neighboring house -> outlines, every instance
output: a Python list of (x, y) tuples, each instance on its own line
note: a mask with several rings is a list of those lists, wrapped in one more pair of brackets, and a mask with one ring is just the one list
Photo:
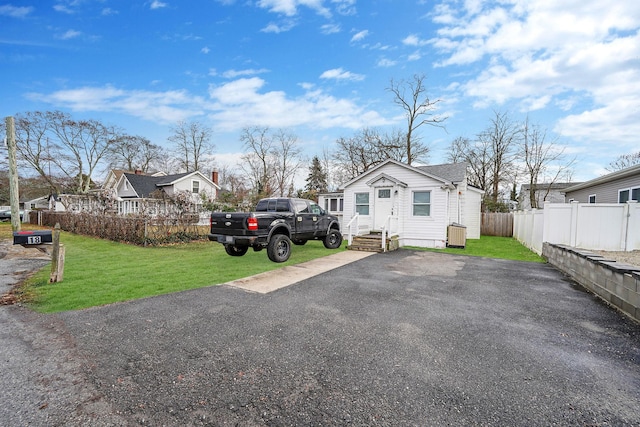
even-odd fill
[(569, 187), (564, 190), (566, 202), (576, 201), (583, 203), (624, 203), (630, 200), (640, 201), (640, 164), (605, 175), (586, 182)]
[(344, 186), (344, 225), (343, 234), (349, 233), (347, 226), (357, 213), (358, 233), (385, 228), (398, 237), (398, 246), (446, 247), (448, 225), (455, 223), (466, 226), (466, 238), (477, 240), (480, 236), (482, 191), (467, 184), (467, 163), (420, 166), (412, 166), (393, 160), (387, 160), (348, 182)]
[(335, 216), (339, 219), (340, 225), (341, 230), (343, 230), (343, 222), (344, 200), (344, 192), (331, 192), (329, 193), (322, 193), (318, 195), (318, 204), (326, 210), (329, 213)]
[(152, 215), (171, 213), (176, 209), (175, 199), (181, 195), (188, 195), (188, 201), (193, 212), (198, 212), (203, 202), (202, 195), (209, 200), (215, 200), (220, 189), (217, 183), (217, 172), (213, 173), (211, 179), (200, 172), (194, 172), (170, 175), (145, 175), (140, 172), (134, 173), (122, 173), (119, 179), (113, 188), (117, 205), (117, 213), (123, 215), (145, 213)]
[(35, 210), (42, 210), (49, 209), (49, 196), (42, 196), (35, 199), (24, 201), (24, 209), (28, 211)]
[[(543, 208), (545, 202), (556, 203), (565, 203), (564, 189), (582, 183), (541, 183), (534, 185), (535, 196), (537, 203), (537, 208)], [(518, 198), (518, 208), (522, 210), (531, 209), (530, 192), (530, 184), (522, 184)]]

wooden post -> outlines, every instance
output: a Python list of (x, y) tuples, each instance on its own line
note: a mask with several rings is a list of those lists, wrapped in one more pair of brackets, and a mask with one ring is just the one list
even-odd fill
[(54, 283), (61, 282), (63, 279), (65, 252), (64, 245), (60, 245), (60, 224), (56, 223), (53, 234), (52, 243), (53, 247), (51, 257), (51, 266), (50, 283)]
[(13, 117), (10, 116), (5, 118), (9, 167), (9, 186), (10, 194), (11, 216), (12, 231), (21, 231), (21, 221), (19, 211), (19, 193), (18, 180), (17, 163), (15, 133), (15, 122)]

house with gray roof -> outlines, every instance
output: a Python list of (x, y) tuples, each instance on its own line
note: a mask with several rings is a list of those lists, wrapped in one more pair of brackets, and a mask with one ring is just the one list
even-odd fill
[(389, 159), (351, 180), (343, 185), (343, 234), (349, 233), (355, 222), (359, 223), (355, 235), (377, 230), (385, 230), (396, 237), (399, 246), (443, 247), (447, 245), (448, 231), (450, 224), (466, 230), (466, 238), (476, 239), (480, 238), (482, 190), (470, 186), (467, 181), (467, 163), (459, 163), (422, 166), (413, 166)]
[(568, 187), (564, 190), (566, 202), (576, 201), (582, 203), (624, 203), (631, 200), (640, 201), (640, 164), (638, 164), (585, 182)]
[(565, 197), (564, 190), (569, 187), (580, 184), (580, 182), (567, 183), (563, 182), (556, 182), (554, 183), (544, 183), (534, 184), (532, 189), (530, 184), (522, 184), (518, 196), (518, 209), (523, 210), (527, 210), (532, 208), (531, 201), (531, 192), (534, 191), (535, 205), (533, 208), (543, 208), (545, 202), (554, 203), (565, 203)]
[(140, 172), (132, 173), (121, 172), (119, 179), (113, 183), (112, 189), (117, 203), (117, 214), (144, 214), (154, 215), (171, 213), (176, 211), (180, 203), (188, 207), (190, 212), (199, 212), (204, 199), (214, 201), (220, 188), (217, 182), (217, 172), (213, 173), (211, 179), (198, 171), (186, 173), (167, 175), (161, 174), (147, 175)]

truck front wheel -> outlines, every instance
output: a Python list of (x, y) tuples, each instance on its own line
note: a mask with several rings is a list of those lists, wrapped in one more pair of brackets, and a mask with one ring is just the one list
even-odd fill
[(338, 230), (334, 229), (330, 229), (323, 241), (325, 248), (330, 249), (336, 249), (340, 247), (343, 239), (341, 234)]
[(248, 250), (248, 246), (239, 246), (227, 244), (224, 245), (226, 253), (231, 256), (242, 256), (246, 254)]
[(281, 234), (277, 234), (272, 236), (267, 248), (267, 252), (268, 256), (271, 261), (279, 263), (287, 261), (289, 259), (291, 252), (291, 242), (289, 238), (285, 235)]

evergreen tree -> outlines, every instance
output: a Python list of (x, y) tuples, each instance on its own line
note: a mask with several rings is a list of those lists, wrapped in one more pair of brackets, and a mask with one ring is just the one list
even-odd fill
[(327, 174), (324, 170), (321, 163), (320, 159), (315, 155), (309, 168), (309, 173), (306, 179), (306, 184), (305, 189), (307, 193), (311, 193), (317, 195), (319, 193), (328, 191), (327, 190), (328, 185), (327, 180)]

